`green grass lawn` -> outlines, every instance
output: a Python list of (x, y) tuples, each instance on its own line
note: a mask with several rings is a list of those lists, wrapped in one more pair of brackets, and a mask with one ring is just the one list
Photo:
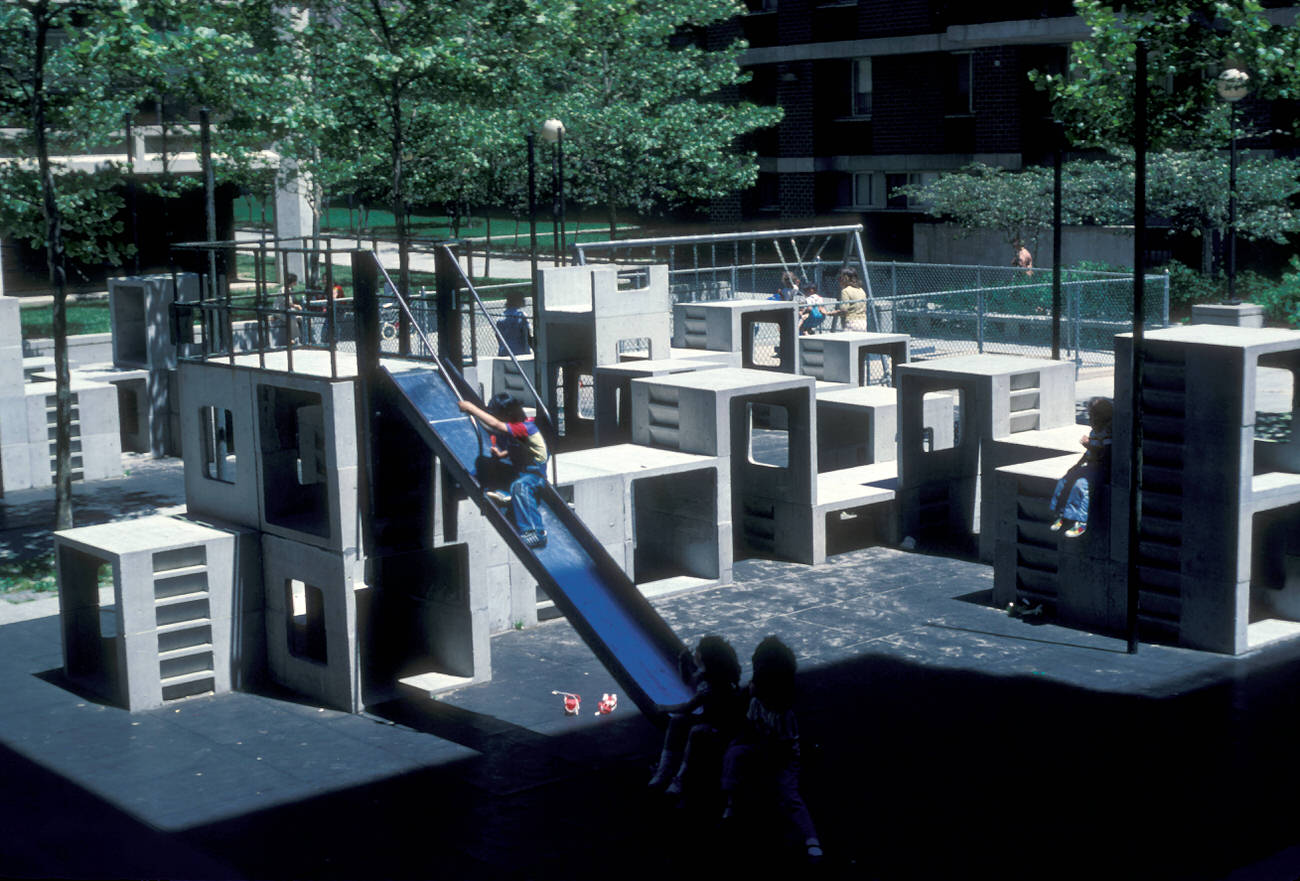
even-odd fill
[[(67, 303), (67, 318), (68, 332), (70, 336), (76, 335), (111, 332), (111, 324), (108, 299), (98, 301), (72, 302)], [(52, 305), (21, 308), (22, 337), (26, 339), (47, 339), (52, 337)]]
[[(478, 215), (461, 221), (460, 234), (462, 238), (482, 239), (486, 237), (489, 223), (494, 246), (527, 249), (529, 245), (529, 228), (526, 218), (517, 222), (514, 218), (487, 218)], [(326, 215), (322, 217), (322, 232), (331, 235), (354, 235), (362, 220), (360, 212), (332, 205)], [(451, 219), (444, 215), (413, 213), (411, 217), (412, 235), (418, 238), (449, 238), (453, 235)], [(588, 242), (608, 239), (608, 222), (583, 221), (575, 216), (566, 221), (566, 239), (572, 242), (577, 235)], [(366, 215), (363, 236), (389, 237), (396, 231), (392, 211), (372, 208)], [(259, 226), (262, 222), (262, 210), (259, 200), (246, 196), (234, 200), (234, 220), (237, 226)], [(548, 252), (554, 248), (549, 214), (539, 210), (538, 225), (538, 246), (543, 253)]]

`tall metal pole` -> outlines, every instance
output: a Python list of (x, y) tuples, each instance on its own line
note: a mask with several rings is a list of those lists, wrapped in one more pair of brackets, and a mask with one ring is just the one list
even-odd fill
[(135, 165), (135, 147), (132, 120), (132, 116), (129, 112), (125, 118), (125, 135), (128, 165), (127, 190), (127, 199), (130, 217), (132, 242), (134, 252), (132, 261), (133, 275), (139, 275), (141, 270), (138, 213), (138, 204), (137, 183)]
[(531, 286), (530, 293), (533, 304), (532, 328), (538, 327), (537, 300), (538, 272), (538, 258), (536, 198), (535, 148), (536, 136), (533, 132), (526, 135), (528, 172), (528, 209), (530, 240), (530, 276)]
[(1229, 180), (1228, 229), (1227, 291), (1229, 303), (1234, 305), (1238, 302), (1235, 295), (1236, 254), (1237, 162), (1237, 140), (1236, 105), (1235, 101), (1230, 103), (1230, 157)]
[(1148, 46), (1144, 40), (1139, 40), (1136, 49), (1136, 72), (1134, 118), (1135, 172), (1133, 315), (1133, 325), (1131, 357), (1131, 421), (1130, 476), (1127, 564), (1127, 651), (1134, 655), (1138, 649), (1138, 615), (1141, 578), (1139, 565), (1141, 532), (1143, 455), (1142, 448), (1142, 412), (1144, 317), (1143, 291), (1146, 234), (1147, 75)]
[(552, 148), (552, 197), (553, 255), (553, 265), (559, 266), (561, 249), (559, 234), (560, 228), (561, 204), (560, 181), (558, 139)]
[[(210, 112), (208, 108), (204, 107), (199, 109), (201, 155), (204, 190), (206, 233), (207, 241), (211, 244), (216, 242), (215, 182), (211, 148)], [(215, 246), (208, 249), (208, 266), (211, 293), (214, 297), (218, 295), (217, 258)]]
[(566, 259), (565, 201), (564, 196), (564, 153), (563, 149), (564, 137), (564, 132), (562, 128), (557, 134), (556, 147), (558, 175), (558, 211), (560, 235), (559, 252), (561, 265), (565, 265)]
[(1064, 128), (1059, 122), (1052, 127), (1054, 143), (1053, 162), (1053, 256), (1052, 283), (1052, 324), (1051, 335), (1053, 360), (1060, 360), (1062, 296), (1061, 280), (1062, 255), (1062, 207), (1063, 197), (1062, 174), (1062, 159)]

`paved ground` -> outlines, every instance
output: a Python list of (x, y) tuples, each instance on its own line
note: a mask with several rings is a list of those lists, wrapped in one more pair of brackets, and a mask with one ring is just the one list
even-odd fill
[[(1300, 781), (1293, 754), (1300, 717), (1300, 642), (1283, 643), (1236, 659), (1147, 644), (1129, 656), (1121, 639), (1010, 618), (991, 606), (992, 569), (980, 563), (874, 547), (832, 557), (822, 568), (755, 559), (738, 562), (733, 585), (657, 600), (655, 604), (686, 642), (720, 632), (746, 657), (761, 636), (776, 632), (800, 655), (805, 793), (829, 855), (816, 874), (793, 860), (778, 831), (757, 819), (723, 827), (707, 804), (680, 809), (644, 794), (660, 733), (627, 700), (610, 716), (593, 715), (600, 694), (619, 689), (564, 620), (493, 639), (493, 681), (432, 701), (390, 702), (360, 717), (319, 708), (271, 690), (194, 699), (134, 715), (80, 694), (62, 679), (56, 602), (49, 598), (0, 606), (0, 877), (450, 879), (739, 877), (1281, 879), (1300, 877), (1300, 836), (1290, 800)], [(78, 523), (173, 509), (184, 497), (176, 469), (142, 458), (128, 479), (79, 488)], [(0, 501), (0, 548), (26, 552), (41, 548), (51, 503), (36, 493)], [(552, 689), (582, 694), (582, 714), (566, 718)]]
[[(819, 569), (764, 560), (743, 561), (732, 586), (661, 600), (656, 604), (685, 640), (722, 632), (746, 656), (763, 634), (781, 635), (800, 654), (806, 795), (827, 847), (826, 877), (1293, 878), (1300, 869), (1300, 847), (1289, 796), (1300, 782), (1292, 747), (1300, 717), (1294, 682), (1300, 667), (1300, 645), (1285, 645), (1235, 659), (1152, 645), (1128, 656), (1121, 640), (1012, 619), (989, 605), (992, 570), (976, 563), (875, 548), (839, 555)], [(740, 861), (759, 877), (806, 876), (766, 827), (719, 828), (714, 819), (649, 799), (642, 790), (657, 749), (658, 731), (627, 702), (609, 716), (594, 716), (595, 699), (617, 687), (563, 620), (493, 639), (493, 682), (460, 690), (442, 701), (380, 705), (370, 716), (350, 716), (270, 693), (199, 698), (132, 715), (69, 690), (61, 679), (56, 617), (41, 617), (0, 627), (0, 760), (5, 772), (0, 876), (250, 878), (551, 878), (692, 876)], [(566, 718), (553, 688), (583, 694), (582, 714)]]

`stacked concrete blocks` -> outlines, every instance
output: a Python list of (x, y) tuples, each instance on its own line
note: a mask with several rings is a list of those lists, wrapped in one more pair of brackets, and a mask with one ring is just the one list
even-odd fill
[[(222, 693), (261, 674), (262, 602), (257, 536), (248, 530), (211, 528), (179, 518), (151, 517), (55, 532), (65, 670), (71, 679), (133, 711), (160, 707), (166, 701), (203, 693)], [(108, 610), (100, 606), (99, 573), (104, 564), (112, 568), (113, 606)]]
[[(977, 552), (991, 562), (995, 543), (993, 529), (975, 540), (982, 519), (992, 525), (992, 468), (984, 475), (989, 485), (981, 486), (981, 460), (993, 440), (1017, 433), (1061, 426), (1074, 422), (1074, 365), (1066, 362), (996, 355), (978, 355), (946, 358), (919, 364), (898, 365), (895, 373), (899, 396), (899, 482), (902, 533), (924, 544), (947, 545), (963, 552)], [(953, 446), (944, 449), (937, 435), (929, 438), (925, 418), (926, 395), (955, 391), (957, 395)]]
[(594, 380), (596, 417), (595, 434), (596, 444), (602, 446), (625, 443), (631, 439), (631, 380), (638, 378), (683, 373), (716, 368), (724, 366), (716, 362), (698, 359), (667, 358), (636, 360), (597, 367)]
[(835, 332), (801, 336), (799, 340), (799, 372), (821, 380), (845, 383), (855, 386), (867, 385), (872, 378), (868, 360), (873, 356), (889, 358), (889, 366), (881, 368), (881, 379), (887, 381), (893, 368), (909, 361), (910, 337), (905, 334), (892, 334), (857, 332)]
[(670, 300), (666, 265), (654, 265), (631, 268), (612, 266), (582, 266), (545, 268), (539, 272), (536, 364), (541, 396), (554, 415), (563, 407), (565, 435), (580, 433), (579, 384), (582, 376), (594, 376), (595, 367), (620, 362), (620, 352), (632, 344), (638, 352), (648, 350), (650, 358), (667, 358), (670, 342), (669, 326)]
[(559, 492), (570, 497), (575, 511), (633, 581), (652, 591), (730, 582), (732, 564), (731, 475), (717, 458), (630, 444), (618, 444), (589, 450), (564, 453), (557, 458)]
[[(1192, 325), (1149, 332), (1143, 347), (1143, 453), (1139, 615), (1144, 634), (1193, 648), (1238, 654), (1276, 637), (1297, 632), (1294, 620), (1300, 618), (1300, 582), (1296, 577), (1300, 554), (1300, 441), (1294, 422), (1296, 389), (1300, 387), (1300, 332), (1279, 329)], [(1293, 413), (1289, 439), (1275, 441), (1256, 436), (1256, 390), (1263, 367), (1289, 372)], [(1132, 336), (1116, 337), (1116, 393), (1115, 450), (1126, 451), (1131, 444)], [(1114, 455), (1110, 548), (1116, 562), (1127, 560), (1129, 462), (1126, 454)]]
[(134, 276), (109, 279), (110, 314), (113, 328), (113, 364), (121, 368), (142, 368), (148, 371), (143, 385), (132, 379), (127, 394), (143, 394), (146, 403), (148, 445), (144, 450), (156, 456), (175, 456), (180, 454), (180, 444), (176, 395), (177, 342), (172, 337), (171, 307), (173, 302), (193, 302), (198, 300), (199, 284), (197, 274), (177, 274), (175, 284), (171, 275)]
[[(633, 443), (719, 457), (719, 468), (729, 471), (732, 490), (732, 522), (738, 542), (754, 550), (805, 563), (818, 563), (824, 556), (824, 525), (814, 518), (817, 467), (813, 425), (814, 379), (754, 370), (725, 368), (632, 380)], [(756, 456), (755, 437), (770, 438), (775, 457)]]
[[(796, 370), (796, 348), (797, 310), (791, 302), (766, 300), (730, 300), (715, 302), (688, 302), (673, 304), (673, 347), (741, 353), (741, 367), (748, 369), (767, 369), (790, 373)], [(772, 362), (758, 363), (755, 350), (756, 325), (769, 322), (777, 327), (779, 341)]]

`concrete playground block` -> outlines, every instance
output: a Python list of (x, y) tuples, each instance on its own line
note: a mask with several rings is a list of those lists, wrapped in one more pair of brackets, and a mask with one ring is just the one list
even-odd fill
[(255, 454), (257, 430), (250, 371), (229, 368), (225, 365), (185, 361), (179, 366), (180, 416), (187, 510), (193, 516), (218, 518), (227, 522), (260, 528), (258, 467)]
[(20, 387), (23, 381), (23, 361), (20, 304), (19, 299), (0, 295), (0, 389), (5, 389), (9, 393)]
[(272, 535), (262, 536), (262, 559), (266, 597), (266, 635), (269, 675), (276, 682), (338, 709), (357, 713), (361, 707), (359, 670), (357, 602), (351, 564), (342, 554)]
[(597, 366), (594, 380), (596, 420), (595, 431), (596, 444), (602, 446), (629, 442), (631, 438), (631, 380), (638, 378), (682, 373), (716, 368), (722, 366), (716, 362), (692, 359), (669, 358), (638, 360), (615, 364)]
[(726, 460), (628, 444), (622, 444), (557, 455), (558, 490), (572, 500), (573, 509), (637, 584), (687, 578), (723, 584), (731, 582), (732, 540), (730, 476)]
[[(55, 544), (64, 645), (65, 670), (72, 679), (134, 711), (162, 706), (163, 702), (195, 694), (229, 692), (234, 671), (244, 669), (242, 648), (232, 641), (233, 623), (243, 615), (236, 607), (236, 587), (244, 572), (238, 566), (237, 535), (179, 518), (149, 517), (55, 532)], [(110, 611), (98, 607), (99, 572), (106, 566), (112, 570), (115, 603)]]
[[(819, 473), (876, 463), (896, 461), (898, 444), (897, 421), (897, 390), (885, 387), (845, 387), (838, 385), (817, 388), (817, 433)], [(924, 425), (930, 428), (936, 447), (951, 446), (954, 398), (942, 395), (926, 395), (923, 404)]]
[(251, 388), (256, 411), (255, 460), (260, 466), (258, 473), (260, 530), (348, 554), (356, 560), (360, 541), (358, 485), (358, 445), (356, 425), (354, 382), (299, 374), (285, 375), (260, 372), (252, 377)]
[[(1300, 439), (1294, 429), (1280, 441), (1256, 434), (1256, 388), (1266, 368), (1289, 373), (1293, 412), (1300, 371), (1300, 331), (1191, 324), (1147, 333), (1142, 353), (1143, 503), (1140, 530), (1143, 559), (1139, 612), (1144, 635), (1190, 647), (1226, 653), (1241, 653), (1281, 636), (1300, 632), (1293, 621), (1280, 621), (1274, 599), (1286, 590), (1286, 559), (1300, 549)], [(1116, 389), (1115, 450), (1127, 450), (1131, 444), (1132, 398), (1132, 334), (1116, 336)], [(1127, 559), (1129, 459), (1118, 454), (1114, 456), (1111, 546), (1116, 563)]]
[[(980, 498), (981, 452), (986, 442), (1022, 431), (1057, 427), (1074, 423), (1074, 368), (1072, 363), (996, 355), (954, 357), (897, 366), (895, 373), (899, 397), (899, 483), (902, 532), (925, 544), (948, 546), (965, 553), (976, 550), (981, 511)], [(938, 393), (955, 397), (953, 444), (947, 447), (925, 424), (925, 397)]]
[[(741, 368), (773, 369), (782, 372), (793, 372), (796, 364), (797, 310), (792, 302), (765, 300), (729, 300), (713, 302), (686, 302), (673, 304), (673, 347), (741, 353)], [(755, 351), (756, 324), (769, 323), (775, 325), (779, 338), (773, 367), (757, 364)]]
[(646, 351), (651, 359), (668, 356), (670, 303), (666, 265), (634, 267), (598, 266), (553, 267), (539, 270), (535, 356), (539, 391), (551, 412), (563, 409), (566, 436), (593, 429), (579, 402), (580, 377), (593, 376), (596, 366), (618, 363), (624, 351)]
[(522, 355), (512, 360), (509, 356), (480, 359), (480, 369), (490, 377), (490, 385), (484, 389), (484, 399), (486, 400), (499, 393), (507, 393), (531, 407), (533, 397), (528, 385), (537, 386), (534, 355)]
[[(893, 366), (909, 362), (910, 339), (909, 335), (857, 332), (834, 332), (800, 336), (798, 372), (822, 380), (846, 383), (857, 387), (878, 381), (890, 386)], [(875, 355), (879, 363), (870, 361)]]

